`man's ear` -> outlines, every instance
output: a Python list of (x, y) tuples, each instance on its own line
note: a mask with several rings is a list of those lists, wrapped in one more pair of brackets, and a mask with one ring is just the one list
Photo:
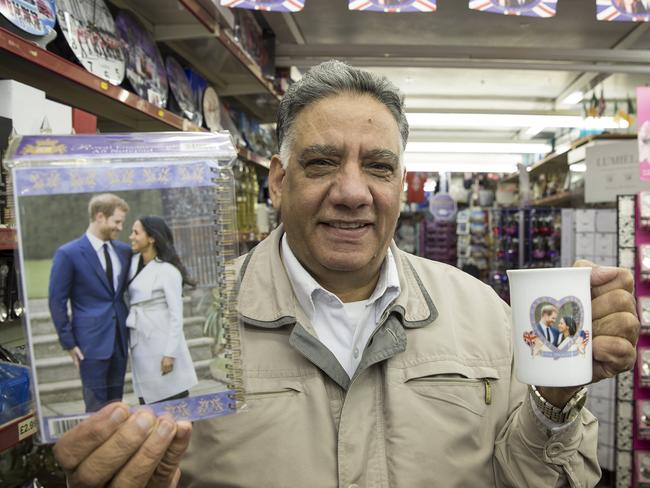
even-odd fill
[(269, 173), (269, 190), (274, 209), (279, 209), (281, 204), (282, 189), (282, 185), (286, 172), (282, 166), (282, 162), (278, 154), (272, 156)]

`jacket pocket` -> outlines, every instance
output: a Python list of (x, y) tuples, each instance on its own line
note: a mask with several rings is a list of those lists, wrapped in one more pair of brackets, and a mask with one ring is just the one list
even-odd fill
[(247, 402), (252, 402), (265, 400), (275, 398), (290, 397), (303, 393), (303, 387), (302, 382), (293, 380), (275, 379), (263, 379), (257, 378), (253, 379), (249, 378), (246, 385), (246, 392), (245, 397)]
[(486, 367), (475, 367), (457, 364), (444, 364), (430, 363), (426, 365), (420, 365), (410, 368), (406, 368), (403, 372), (404, 385), (417, 395), (461, 407), (476, 415), (483, 416), (488, 406), (492, 403), (495, 383), (499, 378), (499, 374), (495, 369)]

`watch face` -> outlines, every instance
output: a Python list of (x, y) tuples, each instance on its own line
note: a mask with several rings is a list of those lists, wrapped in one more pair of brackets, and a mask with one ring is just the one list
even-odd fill
[(54, 27), (56, 19), (56, 8), (53, 0), (0, 0), (0, 14), (7, 19), (18, 28), (29, 34), (39, 36), (48, 34)]
[(67, 42), (75, 55), (84, 68), (93, 74), (117, 86), (124, 80), (126, 62), (121, 39), (118, 37), (114, 21), (103, 0), (56, 0), (58, 22)]
[(204, 117), (207, 127), (212, 131), (219, 131), (223, 129), (221, 122), (220, 102), (217, 93), (210, 85), (204, 92), (202, 101), (203, 107)]
[(194, 102), (192, 90), (188, 79), (183, 69), (176, 59), (168, 55), (165, 61), (169, 84), (170, 89), (179, 107), (183, 113), (183, 116), (189, 120), (194, 120), (197, 112), (197, 108)]
[(134, 16), (126, 11), (120, 11), (116, 17), (115, 22), (118, 32), (123, 42), (129, 47), (126, 51), (126, 76), (136, 93), (142, 98), (159, 107), (163, 108), (167, 105), (168, 83), (166, 69), (159, 51), (150, 34)]

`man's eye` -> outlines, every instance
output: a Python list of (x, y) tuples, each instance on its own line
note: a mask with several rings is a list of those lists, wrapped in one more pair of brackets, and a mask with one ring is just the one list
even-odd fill
[(392, 165), (387, 163), (372, 163), (368, 165), (368, 167), (372, 171), (386, 174), (393, 173), (394, 169)]
[(335, 164), (331, 161), (326, 159), (315, 159), (307, 162), (306, 166), (319, 167), (325, 166), (329, 166)]

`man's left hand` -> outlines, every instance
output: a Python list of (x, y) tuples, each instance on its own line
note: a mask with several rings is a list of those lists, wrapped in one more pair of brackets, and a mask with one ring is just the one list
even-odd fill
[[(608, 378), (633, 368), (636, 360), (636, 345), (640, 329), (634, 296), (633, 278), (630, 272), (621, 268), (598, 266), (586, 260), (580, 260), (575, 263), (575, 267), (592, 267), (591, 280), (593, 374), (592, 383)], [(578, 388), (574, 387), (561, 388), (539, 387), (540, 393), (551, 403), (562, 408)]]

